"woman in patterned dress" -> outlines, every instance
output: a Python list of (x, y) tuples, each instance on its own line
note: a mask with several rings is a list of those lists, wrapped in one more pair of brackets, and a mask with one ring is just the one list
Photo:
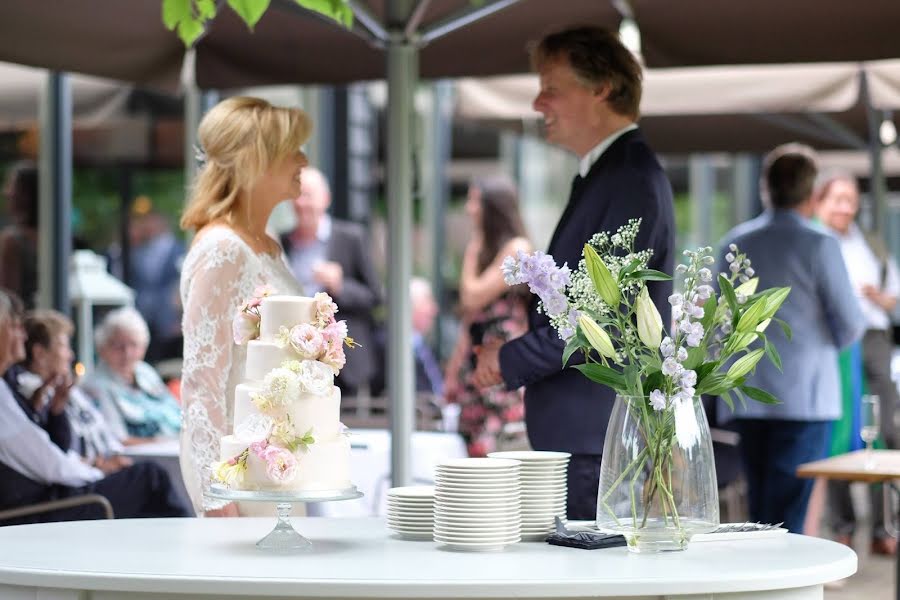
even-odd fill
[(514, 184), (506, 178), (494, 177), (473, 183), (470, 187), (465, 209), (472, 222), (473, 235), (465, 250), (459, 288), (462, 325), (456, 348), (448, 363), (445, 379), (447, 401), (460, 403), (459, 431), (465, 439), (469, 455), (474, 457), (483, 456), (496, 449), (498, 440), (506, 424), (524, 421), (524, 404), (520, 391), (499, 389), (479, 391), (470, 379), (475, 365), (475, 352), (480, 345), (494, 339), (505, 341), (522, 335), (527, 329), (527, 290), (519, 286), (511, 288), (505, 284), (500, 268), (503, 259), (519, 251), (530, 252), (531, 248), (518, 208), (518, 196)]
[(260, 98), (232, 97), (216, 105), (201, 121), (197, 135), (206, 159), (198, 174), (189, 203), (180, 223), (183, 229), (197, 232), (182, 268), (181, 295), (183, 306), (184, 358), (182, 388), (184, 418), (181, 442), (181, 468), (194, 508), (208, 516), (236, 516), (238, 507), (206, 496), (211, 476), (211, 464), (219, 459), (219, 440), (232, 429), (234, 388), (242, 379), (247, 347), (235, 345), (231, 320), (243, 302), (252, 297), (257, 288), (267, 285), (279, 294), (301, 294), (300, 287), (286, 264), (280, 245), (265, 232), (270, 213), (279, 202), (299, 196), (302, 170), (308, 163), (300, 148), (310, 135), (311, 125), (307, 115), (298, 109), (275, 107)]

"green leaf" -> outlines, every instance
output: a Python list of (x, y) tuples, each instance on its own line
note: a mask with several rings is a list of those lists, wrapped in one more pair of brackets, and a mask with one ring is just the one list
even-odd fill
[(597, 364), (581, 364), (573, 366), (580, 371), (591, 380), (602, 384), (622, 392), (626, 391), (626, 382), (624, 376), (620, 373), (612, 368)]
[(773, 319), (781, 328), (787, 340), (790, 341), (792, 340), (792, 332), (791, 328), (788, 323), (781, 319), (773, 317)]
[(781, 372), (783, 372), (782, 362), (779, 354), (775, 346), (766, 339), (764, 348), (767, 356), (774, 366)]
[(707, 362), (700, 365), (695, 369), (694, 369), (697, 374), (697, 379), (698, 385), (708, 376), (716, 370), (718, 366), (718, 361), (710, 361), (712, 362)]
[(618, 279), (620, 282), (631, 276), (631, 275), (637, 268), (642, 262), (638, 259), (634, 259), (627, 265), (619, 271)]
[[(714, 395), (722, 393), (722, 389), (726, 381), (726, 375), (719, 373), (712, 374), (704, 378), (701, 382), (698, 376), (698, 384), (696, 388), (696, 394), (710, 394)], [(724, 391), (728, 391), (726, 387)]]
[(570, 359), (573, 354), (580, 349), (581, 349), (581, 345), (578, 339), (577, 335), (569, 339), (566, 345), (563, 353), (562, 362), (564, 368), (567, 366)]
[(217, 10), (216, 7), (215, 0), (195, 0), (195, 4), (200, 17), (207, 20), (213, 18), (216, 14)]
[(729, 392), (725, 390), (719, 397), (723, 399), (732, 411), (734, 411), (734, 402)]
[(294, 0), (299, 6), (318, 13), (333, 19), (347, 28), (351, 27), (353, 22), (353, 10), (346, 0)]
[(707, 300), (703, 306), (704, 310), (704, 315), (701, 320), (701, 323), (705, 331), (709, 331), (714, 320), (717, 308), (717, 303), (715, 297), (712, 297)]
[(733, 318), (737, 317), (739, 311), (739, 307), (733, 287), (730, 281), (723, 274), (719, 274), (718, 278), (720, 289), (726, 300), (732, 312)]
[(200, 20), (192, 18), (185, 18), (178, 23), (177, 32), (186, 47), (192, 46), (197, 39), (201, 36), (204, 31), (203, 23)]
[(738, 379), (750, 373), (765, 353), (764, 349), (760, 348), (746, 354), (736, 361), (727, 371), (726, 376), (731, 379)]
[(773, 405), (782, 403), (779, 400), (769, 393), (761, 389), (754, 387), (745, 385), (740, 388), (748, 397), (761, 403)]
[(649, 395), (653, 390), (662, 388), (665, 381), (661, 371), (655, 371), (646, 377), (643, 384), (643, 389), (644, 395), (649, 397)]
[(688, 350), (688, 354), (687, 358), (684, 362), (683, 365), (686, 369), (695, 370), (703, 361), (706, 357), (707, 349), (703, 343), (699, 346)]
[(192, 17), (191, 0), (163, 0), (162, 5), (162, 16), (163, 22), (167, 29), (174, 30), (183, 19)]
[(657, 270), (647, 269), (642, 269), (634, 272), (631, 276), (633, 278), (648, 281), (668, 281), (672, 280), (672, 276)]
[(242, 18), (251, 30), (252, 30), (269, 7), (270, 0), (227, 0), (228, 5)]
[(726, 357), (731, 355), (747, 347), (759, 337), (755, 332), (749, 333), (745, 333), (733, 332), (728, 338), (724, 349), (724, 353)]

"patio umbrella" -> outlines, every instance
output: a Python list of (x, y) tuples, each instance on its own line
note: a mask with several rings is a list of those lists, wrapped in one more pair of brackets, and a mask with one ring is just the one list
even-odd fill
[(633, 16), (641, 32), (642, 52), (649, 67), (695, 66), (704, 65), (854, 61), (900, 58), (900, 38), (897, 34), (897, 25), (900, 21), (900, 3), (895, 0), (866, 0), (862, 2), (848, 2), (844, 0), (758, 0), (750, 2), (695, 0), (630, 0)]
[[(868, 63), (833, 63), (790, 65), (755, 65), (645, 69), (641, 108), (641, 126), (657, 151), (672, 153), (709, 152), (765, 152), (780, 143), (799, 140), (821, 149), (864, 148), (869, 135), (866, 110), (861, 92), (862, 75), (866, 72), (871, 104), (880, 109), (900, 109), (900, 60)], [(457, 113), (460, 117), (516, 126), (538, 120), (540, 115), (532, 109), (531, 103), (539, 87), (535, 75), (515, 75), (489, 78), (462, 78), (457, 83)]]

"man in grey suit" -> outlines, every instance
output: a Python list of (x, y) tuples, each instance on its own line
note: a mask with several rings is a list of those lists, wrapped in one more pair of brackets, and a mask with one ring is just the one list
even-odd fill
[(293, 231), (281, 236), (281, 241), (293, 273), (309, 296), (321, 291), (327, 292), (339, 306), (338, 318), (347, 321), (349, 333), (361, 346), (346, 353), (347, 361), (336, 382), (345, 394), (353, 395), (362, 387), (368, 385), (374, 372), (373, 310), (383, 301), (381, 284), (372, 260), (365, 231), (360, 225), (331, 218), (327, 213), (331, 200), (330, 187), (324, 175), (315, 168), (308, 167), (303, 170), (302, 191), (293, 203), (297, 224)]
[[(723, 238), (721, 268), (724, 272), (736, 259), (731, 243), (748, 256), (759, 279), (759, 289), (788, 285), (792, 290), (777, 315), (792, 327), (792, 340), (788, 340), (781, 328), (773, 324), (765, 332), (782, 357), (783, 373), (768, 361), (761, 361), (748, 383), (772, 393), (782, 402), (775, 406), (752, 402), (735, 408), (749, 487), (750, 520), (768, 523), (783, 522), (792, 533), (801, 533), (813, 481), (796, 478), (795, 471), (800, 464), (822, 458), (826, 452), (830, 422), (841, 417), (841, 391), (837, 360), (839, 350), (862, 336), (865, 323), (846, 270), (837, 239), (810, 221), (815, 208), (813, 190), (817, 170), (815, 156), (809, 147), (789, 143), (773, 150), (766, 158), (761, 186), (767, 210), (760, 216), (733, 229)], [(719, 415), (728, 413), (727, 407), (720, 407)]]

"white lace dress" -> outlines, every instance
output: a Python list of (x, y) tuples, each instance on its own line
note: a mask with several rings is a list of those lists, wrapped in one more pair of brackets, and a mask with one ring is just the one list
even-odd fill
[(258, 286), (269, 285), (279, 294), (301, 294), (301, 289), (282, 256), (276, 257), (266, 254), (257, 254), (232, 230), (222, 225), (205, 232), (190, 250), (183, 263), (180, 290), (183, 307), (184, 358), (181, 387), (183, 414), (180, 461), (183, 477), (194, 507), (199, 512), (223, 507), (225, 502), (206, 497), (203, 492), (209, 487), (212, 463), (219, 460), (219, 445), (221, 437), (232, 431), (234, 388), (242, 381), (247, 347), (236, 345), (233, 340), (232, 319), (241, 304), (251, 297)]

